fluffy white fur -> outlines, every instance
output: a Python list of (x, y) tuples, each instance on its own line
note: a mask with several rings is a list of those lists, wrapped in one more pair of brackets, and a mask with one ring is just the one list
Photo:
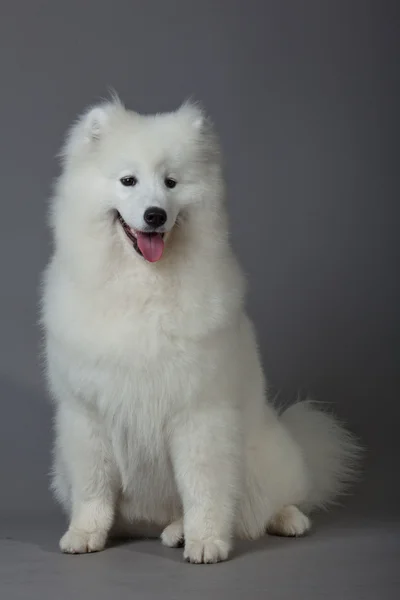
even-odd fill
[[(228, 558), (234, 536), (255, 539), (269, 531), (283, 535), (302, 535), (309, 527), (308, 511), (332, 501), (351, 477), (357, 450), (351, 436), (333, 418), (308, 402), (296, 404), (281, 415), (266, 401), (266, 388), (252, 324), (243, 309), (244, 278), (229, 245), (223, 181), (218, 144), (212, 125), (197, 106), (187, 103), (174, 113), (145, 116), (126, 110), (118, 100), (92, 108), (71, 128), (63, 153), (63, 168), (51, 205), (51, 223), (54, 233), (54, 252), (44, 276), (42, 319), (45, 332), (47, 376), (56, 407), (53, 491), (69, 515), (70, 525), (60, 543), (62, 551), (76, 553), (103, 550), (109, 535), (160, 535), (166, 546), (184, 545), (184, 556), (188, 561), (213, 563)], [(151, 265), (135, 251), (114, 214), (117, 209), (131, 227), (141, 229), (145, 207), (157, 205), (168, 212), (165, 252), (161, 260)], [(139, 183), (131, 188), (122, 187), (120, 177), (135, 174)], [(175, 189), (166, 189), (164, 177), (173, 176), (178, 183)]]

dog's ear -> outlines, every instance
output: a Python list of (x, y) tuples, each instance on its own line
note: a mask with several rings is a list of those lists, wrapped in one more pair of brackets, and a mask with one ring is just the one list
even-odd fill
[(200, 132), (202, 131), (208, 120), (206, 114), (204, 110), (200, 104), (190, 99), (184, 102), (178, 110), (178, 112), (183, 118), (187, 118), (191, 124), (194, 129)]
[(105, 102), (91, 107), (82, 115), (78, 119), (73, 125), (67, 135), (66, 141), (62, 150), (61, 155), (64, 160), (67, 160), (81, 154), (95, 147), (107, 132), (110, 126), (112, 121), (120, 112), (125, 110), (119, 99), (114, 95), (111, 101)]
[(83, 117), (81, 123), (81, 132), (84, 143), (85, 142), (91, 143), (101, 139), (102, 135), (106, 131), (111, 115), (114, 111), (113, 105), (109, 104), (97, 106), (90, 109)]
[(193, 139), (205, 158), (211, 163), (218, 163), (220, 160), (220, 146), (219, 137), (212, 121), (200, 104), (189, 99), (182, 104), (178, 111), (179, 116), (189, 123), (194, 133)]

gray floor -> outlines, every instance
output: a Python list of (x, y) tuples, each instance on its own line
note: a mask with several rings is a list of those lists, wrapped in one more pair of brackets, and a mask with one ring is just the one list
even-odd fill
[(10, 517), (0, 524), (0, 596), (1, 600), (90, 599), (104, 600), (132, 598), (149, 599), (161, 597), (166, 600), (181, 599), (245, 599), (292, 600), (296, 599), (357, 600), (389, 600), (400, 598), (399, 549), (400, 522), (393, 517), (379, 518), (370, 514), (354, 517), (354, 510), (342, 509), (327, 516), (317, 517), (312, 533), (303, 539), (287, 539), (271, 537), (253, 543), (239, 543), (231, 560), (223, 564), (208, 566), (192, 566), (182, 562), (182, 551), (164, 548), (157, 540), (134, 541), (109, 548), (103, 553), (81, 556), (65, 556), (58, 551), (57, 542), (64, 525), (58, 518), (39, 516)]

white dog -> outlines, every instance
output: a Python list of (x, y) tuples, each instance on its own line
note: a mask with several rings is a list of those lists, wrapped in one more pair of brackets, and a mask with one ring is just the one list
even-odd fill
[(54, 233), (54, 253), (45, 274), (42, 316), (45, 333), (48, 383), (56, 405), (53, 490), (71, 519), (60, 545), (63, 552), (80, 553), (103, 550), (109, 535), (159, 535), (167, 546), (184, 545), (184, 559), (194, 563), (212, 563), (227, 559), (235, 536), (254, 539), (268, 532), (289, 536), (304, 534), (311, 526), (306, 512), (331, 502), (353, 475), (357, 448), (351, 436), (333, 418), (308, 402), (300, 402), (279, 415), (266, 399), (266, 388), (253, 327), (243, 308), (245, 281), (229, 245), (223, 180), (218, 141), (209, 121), (197, 105), (186, 103), (174, 113), (145, 116), (129, 111), (116, 99), (89, 109), (71, 129), (63, 151), (63, 168), (51, 205), (51, 223)]

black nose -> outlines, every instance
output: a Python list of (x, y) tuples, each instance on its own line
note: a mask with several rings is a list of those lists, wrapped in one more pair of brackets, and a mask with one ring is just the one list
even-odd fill
[(145, 211), (144, 215), (144, 219), (147, 225), (156, 228), (161, 226), (165, 224), (167, 220), (167, 215), (165, 210), (161, 208), (157, 207), (150, 207)]

